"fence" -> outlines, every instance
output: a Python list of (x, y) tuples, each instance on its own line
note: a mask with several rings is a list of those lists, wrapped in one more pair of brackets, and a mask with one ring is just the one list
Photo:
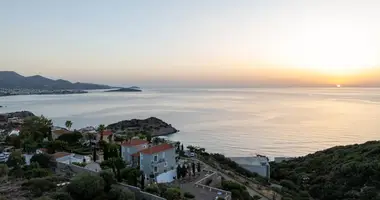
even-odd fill
[(206, 185), (205, 184), (210, 180), (214, 180), (218, 177), (218, 173), (217, 172), (213, 172), (213, 173), (209, 175), (195, 183), (195, 187), (199, 187), (203, 189), (209, 190), (209, 191), (217, 193), (221, 193), (224, 197), (224, 199), (229, 200), (231, 199), (231, 192), (223, 190)]
[[(88, 169), (75, 165), (57, 162), (57, 170), (61, 172), (72, 174), (85, 173), (98, 174), (99, 172)], [(129, 189), (130, 191), (134, 192), (136, 199), (143, 200), (165, 200), (167, 199), (148, 193), (143, 191), (142, 192), (140, 188), (125, 184), (121, 183), (119, 183), (117, 184), (123, 188)]]

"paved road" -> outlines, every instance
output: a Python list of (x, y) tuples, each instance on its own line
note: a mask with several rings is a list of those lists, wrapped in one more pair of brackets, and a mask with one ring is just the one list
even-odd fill
[(207, 168), (214, 170), (212, 171), (216, 171), (223, 177), (227, 180), (231, 180), (239, 183), (245, 186), (246, 186), (247, 190), (251, 196), (255, 196), (256, 195), (261, 197), (261, 200), (269, 200), (269, 198), (265, 197), (257, 192), (253, 189), (249, 187), (244, 183), (243, 183), (240, 181), (233, 178), (222, 172), (221, 172), (218, 170), (210, 166), (202, 161), (195, 158), (192, 158), (195, 160), (202, 163), (203, 165), (209, 167)]

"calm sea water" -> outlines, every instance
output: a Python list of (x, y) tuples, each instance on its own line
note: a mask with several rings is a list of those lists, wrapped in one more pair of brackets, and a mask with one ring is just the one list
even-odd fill
[(265, 89), (168, 89), (146, 90), (142, 93), (106, 93), (97, 91), (86, 94), (30, 96), (16, 96), (0, 98), (0, 104), (7, 107), (0, 108), (0, 112), (28, 110), (38, 115), (42, 114), (52, 119), (56, 125), (63, 125), (66, 120), (72, 120), (74, 129), (90, 125), (95, 126), (102, 123), (106, 124), (133, 118), (146, 118), (152, 116), (160, 118), (176, 127), (180, 132), (171, 136), (171, 139), (181, 141), (187, 144), (199, 145), (211, 152), (220, 152), (230, 156), (249, 156), (257, 153), (272, 156), (300, 156), (333, 146), (347, 144), (364, 142), (368, 140), (377, 140), (380, 136), (380, 89), (352, 88), (297, 88)]

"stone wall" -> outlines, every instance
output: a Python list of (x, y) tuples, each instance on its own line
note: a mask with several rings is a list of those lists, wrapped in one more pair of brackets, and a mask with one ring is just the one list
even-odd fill
[[(56, 172), (61, 173), (75, 174), (82, 173), (86, 173), (97, 174), (100, 172), (93, 171), (89, 169), (84, 168), (76, 165), (67, 164), (58, 162)], [(142, 192), (140, 188), (125, 184), (121, 183), (118, 183), (118, 185), (131, 191), (135, 193), (135, 195), (136, 199), (141, 200), (165, 200), (167, 199), (148, 193), (143, 191)]]
[(218, 179), (218, 174), (217, 172), (213, 172), (213, 173), (206, 177), (202, 179), (195, 183), (195, 187), (197, 187), (213, 192), (218, 193), (219, 191), (226, 200), (230, 200), (231, 198), (231, 192), (219, 189), (214, 187), (208, 186), (205, 184), (210, 180), (214, 181)]
[(136, 199), (145, 200), (165, 200), (167, 199), (148, 193), (143, 191), (142, 192), (140, 188), (125, 184), (121, 183), (118, 183), (118, 185), (124, 188), (128, 189), (133, 192), (135, 193)]

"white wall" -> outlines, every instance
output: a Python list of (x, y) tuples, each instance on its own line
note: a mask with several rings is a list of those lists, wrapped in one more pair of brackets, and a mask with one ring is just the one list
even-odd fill
[(156, 178), (157, 183), (169, 183), (174, 181), (173, 177), (176, 177), (177, 176), (176, 169), (169, 171), (158, 175)]

